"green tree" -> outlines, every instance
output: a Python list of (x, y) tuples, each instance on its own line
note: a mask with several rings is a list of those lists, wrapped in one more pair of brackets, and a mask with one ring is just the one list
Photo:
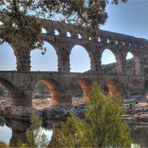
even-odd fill
[(19, 148), (31, 147), (32, 148), (42, 147), (46, 147), (48, 143), (46, 135), (43, 133), (41, 133), (40, 128), (42, 124), (42, 120), (39, 119), (39, 117), (36, 112), (33, 111), (31, 117), (30, 121), (31, 123), (31, 128), (27, 129), (26, 134), (26, 141), (25, 143), (21, 141), (18, 141), (18, 144), (17, 144)]
[[(63, 21), (70, 24), (75, 24), (76, 26), (85, 28), (84, 30), (91, 33), (92, 35), (97, 29), (98, 31), (99, 26), (105, 22), (107, 18), (107, 14), (105, 10), (107, 2), (108, 4), (110, 0), (19, 0), (0, 0), (0, 20), (2, 17), (2, 20), (0, 24), (0, 37), (2, 42), (6, 41), (7, 42), (13, 45), (14, 48), (20, 49), (19, 50), (23, 48), (24, 49), (42, 47), (43, 43), (43, 42), (40, 37), (43, 20), (42, 21), (37, 18), (40, 18), (38, 17), (46, 19), (44, 18), (50, 19), (55, 18), (59, 21)], [(117, 4), (119, 3), (117, 2), (125, 2), (128, 0), (112, 0), (112, 3)], [(61, 14), (61, 17), (56, 18), (57, 14)]]
[(127, 123), (126, 122), (123, 118), (122, 116), (125, 112), (123, 107), (117, 99), (113, 100), (109, 97), (104, 95), (96, 83), (95, 82), (92, 86), (90, 94), (90, 100), (87, 105), (88, 106), (88, 110), (86, 113), (86, 118), (84, 119), (80, 119), (77, 117), (69, 117), (65, 124), (63, 123), (60, 130), (59, 130), (50, 144), (51, 147), (130, 147), (131, 141), (130, 134), (130, 130)]

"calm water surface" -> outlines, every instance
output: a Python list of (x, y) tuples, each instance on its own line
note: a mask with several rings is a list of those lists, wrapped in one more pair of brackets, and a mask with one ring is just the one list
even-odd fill
[[(24, 131), (29, 127), (29, 123), (25, 123), (18, 121), (12, 120), (7, 121), (2, 118), (0, 118), (0, 141), (1, 141), (7, 144), (8, 145), (12, 146), (16, 146), (17, 141), (20, 140), (24, 142), (25, 137), (25, 133)], [(48, 141), (50, 142), (53, 132), (52, 129), (46, 126), (44, 127), (40, 127), (39, 132), (40, 135), (42, 133), (46, 135)]]
[[(16, 145), (16, 142), (19, 138), (20, 140), (23, 139), (24, 141), (24, 133), (23, 131), (30, 125), (27, 123), (23, 123), (19, 121), (7, 121), (2, 119), (4, 118), (0, 118), (0, 141), (2, 141), (7, 144), (11, 144), (9, 145), (14, 146)], [(138, 128), (134, 128), (132, 131), (132, 136), (134, 140), (134, 143), (140, 144), (141, 147), (148, 147), (148, 127), (142, 127)], [(50, 142), (53, 132), (52, 128), (51, 130), (51, 125), (49, 126), (46, 125), (46, 126), (40, 128), (40, 133), (44, 133), (47, 137), (48, 141)]]

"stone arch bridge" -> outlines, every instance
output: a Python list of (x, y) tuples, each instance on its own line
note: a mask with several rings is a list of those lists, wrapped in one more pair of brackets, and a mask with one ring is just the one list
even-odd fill
[[(55, 48), (58, 59), (58, 72), (30, 72), (30, 53), (32, 49), (18, 49), (12, 45), (17, 61), (17, 71), (0, 71), (0, 81), (8, 90), (13, 98), (13, 102), (12, 113), (15, 115), (22, 115), (30, 112), (32, 105), (32, 93), (35, 86), (37, 82), (41, 81), (46, 84), (51, 94), (54, 104), (71, 103), (72, 97), (72, 90), (71, 85), (80, 86), (83, 94), (84, 99), (88, 99), (89, 95), (90, 87), (93, 81), (97, 81), (102, 88), (108, 87), (109, 95), (113, 98), (118, 92), (127, 99), (131, 97), (131, 95), (138, 94), (145, 95), (145, 84), (147, 81), (146, 73), (145, 75), (143, 68), (143, 63), (147, 62), (148, 54), (148, 41), (145, 39), (138, 38), (131, 36), (105, 31), (99, 31), (97, 36), (93, 38), (91, 37), (86, 37), (84, 33), (80, 30), (69, 26), (63, 23), (58, 23), (54, 21), (50, 21), (44, 20), (43, 31), (41, 35), (42, 39), (52, 44)], [(90, 71), (83, 73), (71, 73), (70, 70), (70, 59), (69, 59), (72, 47), (76, 45), (80, 45), (84, 47), (87, 51), (89, 55), (91, 63), (91, 67)], [(105, 49), (110, 49), (115, 56), (116, 60), (116, 74), (112, 75), (105, 75), (102, 71), (101, 62), (101, 58), (102, 54)], [(133, 54), (135, 69), (134, 75), (126, 75), (126, 57), (128, 52), (130, 52)], [(3, 21), (3, 17), (0, 17), (0, 20)], [(56, 35), (55, 32), (59, 32)]]

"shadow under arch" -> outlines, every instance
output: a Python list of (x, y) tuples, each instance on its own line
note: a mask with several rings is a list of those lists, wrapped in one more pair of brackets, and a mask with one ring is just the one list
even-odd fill
[(101, 57), (101, 62), (102, 72), (105, 74), (117, 74), (117, 57), (115, 53), (110, 49), (106, 48), (104, 48), (103, 50), (102, 48)]
[(90, 70), (91, 64), (91, 62), (90, 55), (87, 49), (81, 45), (74, 45), (71, 49), (70, 58), (69, 56), (70, 62), (70, 68), (71, 70), (69, 71), (74, 72), (80, 72), (82, 73)]
[(88, 79), (83, 78), (77, 81), (77, 82), (79, 85), (83, 93), (83, 98), (84, 102), (88, 102), (90, 98), (89, 99), (91, 86), (92, 85), (92, 81), (91, 81)]
[(75, 104), (85, 103), (89, 101), (90, 89), (90, 88), (92, 84), (91, 80), (83, 78), (81, 78), (79, 79), (74, 81), (69, 84), (69, 89), (70, 87), (72, 98), (72, 103)]
[(16, 95), (17, 97), (18, 90), (12, 83), (7, 80), (3, 78), (0, 78), (0, 83), (5, 87), (3, 88), (7, 88), (6, 89), (12, 98), (13, 99), (15, 99)]
[(148, 80), (146, 80), (145, 83), (145, 90), (148, 90)]
[(33, 49), (31, 51), (31, 71), (58, 71), (58, 58), (57, 47), (51, 42), (44, 40), (43, 50), (37, 49), (39, 48)]
[(125, 97), (126, 91), (123, 85), (124, 84), (121, 84), (118, 80), (114, 79), (109, 79), (111, 80), (106, 80), (104, 83), (104, 88), (105, 94), (110, 96), (110, 97), (114, 99), (117, 98), (121, 98)]

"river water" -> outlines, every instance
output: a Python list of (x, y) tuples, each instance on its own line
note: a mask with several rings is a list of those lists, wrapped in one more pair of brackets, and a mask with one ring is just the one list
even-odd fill
[[(0, 140), (8, 145), (13, 146), (13, 147), (18, 145), (16, 145), (18, 139), (20, 140), (24, 139), (24, 130), (30, 125), (26, 122), (27, 123), (23, 123), (19, 121), (12, 120), (7, 121), (2, 118), (0, 118)], [(135, 143), (140, 145), (140, 147), (148, 147), (148, 127), (134, 127), (132, 131), (132, 137)], [(48, 140), (48, 144), (49, 143), (52, 137), (53, 131), (51, 127), (51, 124), (45, 124), (43, 128), (42, 126), (39, 131), (40, 133), (44, 133), (46, 136)]]

